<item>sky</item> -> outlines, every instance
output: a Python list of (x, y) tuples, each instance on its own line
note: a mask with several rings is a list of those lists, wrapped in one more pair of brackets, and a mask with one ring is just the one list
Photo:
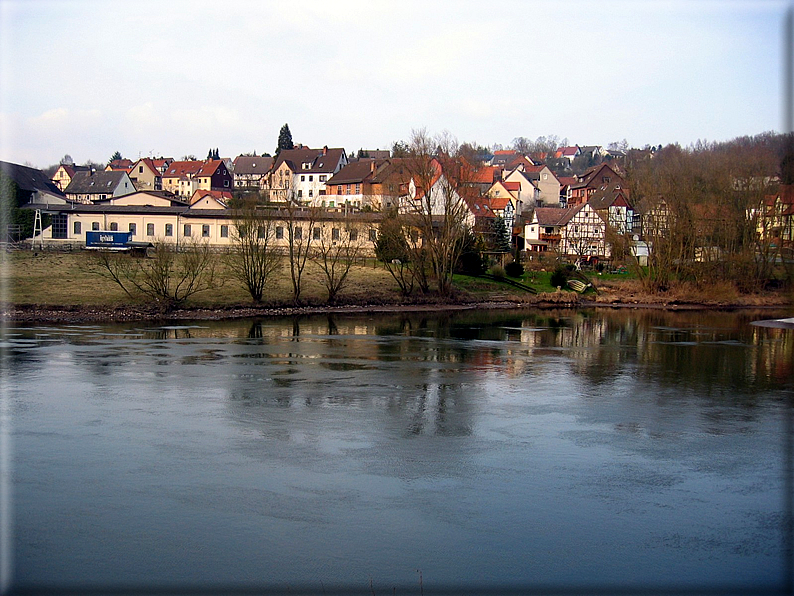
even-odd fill
[(45, 168), (68, 154), (77, 162), (106, 162), (116, 150), (128, 157), (197, 155), (200, 159), (216, 146), (224, 158), (252, 151), (274, 153), (280, 127), (287, 122), (295, 142), (314, 147), (384, 149), (424, 127), (430, 134), (449, 132), (461, 142), (509, 146), (516, 137), (556, 136), (578, 145), (604, 145), (625, 139), (633, 146), (725, 140), (783, 128), (784, 18), (792, 3), (785, 0), (712, 1), (708, 0), (656, 1), (436, 0), (209, 1), (0, 0), (0, 159)]

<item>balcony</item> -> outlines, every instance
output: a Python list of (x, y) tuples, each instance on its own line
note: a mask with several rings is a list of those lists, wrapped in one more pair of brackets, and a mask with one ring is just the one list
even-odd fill
[(548, 234), (540, 233), (539, 238), (540, 240), (545, 241), (552, 243), (559, 243), (561, 240), (561, 234)]

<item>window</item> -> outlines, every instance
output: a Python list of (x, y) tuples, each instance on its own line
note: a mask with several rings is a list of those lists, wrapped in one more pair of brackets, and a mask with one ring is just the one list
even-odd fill
[(228, 232), (229, 230), (228, 225), (223, 224), (225, 225), (221, 225), (220, 230), (220, 237), (224, 238), (228, 238)]
[(346, 190), (345, 194), (347, 194), (347, 195), (351, 194), (351, 184), (347, 184), (346, 186)]
[(355, 190), (355, 194), (361, 194), (361, 184), (357, 182)]
[(377, 240), (377, 231), (374, 229), (369, 229), (369, 241), (372, 242), (376, 242)]
[(329, 206), (330, 208), (334, 208), (335, 206), (335, 201), (329, 201)]
[(349, 237), (350, 241), (355, 242), (357, 241), (358, 237), (358, 231), (352, 228), (349, 232)]
[(308, 192), (308, 196), (311, 197), (313, 196), (313, 191), (311, 188)]
[(203, 225), (202, 226), (202, 237), (207, 238), (210, 236), (210, 225), (206, 224), (205, 224)]
[(276, 238), (279, 239), (283, 239), (284, 235), (284, 229), (282, 226), (278, 226), (277, 228), (276, 226)]
[(77, 235), (81, 234), (81, 222), (79, 221), (75, 221), (73, 225), (73, 232), (76, 236)]
[(337, 194), (342, 194), (342, 185), (338, 185), (337, 188)]
[(259, 226), (257, 229), (257, 238), (260, 239), (264, 239), (266, 236), (266, 230), (264, 226)]
[(99, 231), (100, 227), (100, 226), (99, 222), (92, 222), (92, 231)]
[(139, 173), (143, 173), (143, 167), (141, 164), (139, 167)]
[(313, 181), (313, 175), (309, 175), (308, 177), (308, 181), (311, 182)]
[(293, 235), (295, 240), (301, 240), (302, 238), (302, 228), (300, 227), (295, 227)]
[(319, 181), (321, 182), (325, 182), (327, 178), (327, 175), (320, 175), (319, 177)]
[(302, 190), (298, 190), (297, 192), (297, 196), (298, 198), (302, 198)]
[(337, 228), (333, 228), (332, 231), (332, 241), (336, 241), (340, 240), (340, 230)]
[(68, 223), (66, 215), (54, 215), (51, 220), (52, 230), (52, 238), (57, 239), (66, 239), (67, 235)]
[(173, 236), (173, 224), (167, 223), (169, 224), (165, 224), (165, 236), (168, 237)]
[(136, 224), (134, 223), (130, 223), (129, 226), (129, 232), (131, 232), (134, 237), (136, 234)]
[(224, 187), (229, 187), (229, 182), (228, 180), (224, 180)]
[(321, 236), (321, 229), (318, 227), (314, 227), (312, 231), (313, 233), (313, 239), (316, 240), (320, 240)]
[(301, 181), (304, 182), (306, 178), (305, 175), (301, 175)]
[(146, 235), (149, 236), (154, 236), (155, 225), (152, 223), (148, 223), (146, 227)]
[(118, 231), (118, 225), (116, 222), (112, 222), (110, 225), (110, 231)]
[(183, 236), (188, 237), (192, 236), (191, 232), (192, 232), (190, 224), (184, 224), (183, 232)]

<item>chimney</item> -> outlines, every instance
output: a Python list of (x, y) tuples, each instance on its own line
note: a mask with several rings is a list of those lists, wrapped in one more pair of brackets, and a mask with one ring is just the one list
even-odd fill
[(323, 155), (327, 155), (328, 149), (327, 145), (323, 147)]
[(374, 158), (371, 162), (371, 173), (374, 173), (376, 169), (376, 166)]

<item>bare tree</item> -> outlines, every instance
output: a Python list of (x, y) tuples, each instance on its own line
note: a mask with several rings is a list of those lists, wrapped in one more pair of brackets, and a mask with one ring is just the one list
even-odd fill
[(334, 304), (339, 293), (347, 284), (349, 272), (369, 241), (366, 227), (348, 217), (336, 221), (332, 220), (322, 225), (315, 225), (314, 230), (319, 230), (318, 238), (315, 238), (315, 248), (312, 256), (314, 261), (322, 272), (329, 304)]
[[(408, 194), (403, 199), (401, 210), (408, 226), (419, 233), (419, 237), (415, 242), (413, 235), (408, 244), (414, 248), (414, 265), (420, 265), (422, 252), (427, 260), (435, 280), (438, 293), (443, 296), (450, 295), (452, 288), (452, 275), (462, 249), (462, 239), (469, 224), (471, 213), (464, 197), (474, 188), (468, 185), (473, 179), (474, 170), (472, 166), (460, 158), (457, 141), (447, 133), (432, 137), (424, 129), (413, 132), (409, 145), (410, 155), (404, 161)], [(421, 240), (421, 253), (415, 250), (420, 247), (419, 240)]]
[(119, 285), (126, 294), (132, 298), (148, 298), (154, 301), (160, 310), (167, 311), (179, 306), (196, 293), (216, 288), (219, 284), (216, 275), (217, 259), (207, 243), (192, 241), (178, 249), (174, 244), (161, 242), (156, 244), (148, 258), (135, 257), (131, 255), (106, 251), (96, 251), (91, 269), (94, 273)]
[[(286, 202), (284, 209), (285, 219), (287, 224), (288, 244), (287, 250), (290, 275), (293, 291), (293, 303), (299, 304), (302, 291), (303, 274), (310, 255), (315, 234), (314, 229), (321, 209), (315, 207), (306, 207), (300, 206), (291, 195)], [(290, 194), (294, 191), (288, 190)]]
[(261, 302), (268, 282), (274, 273), (282, 266), (283, 256), (276, 245), (276, 225), (272, 214), (263, 209), (257, 209), (256, 204), (250, 203), (237, 209), (232, 232), (232, 246), (227, 260), (232, 276), (246, 288), (254, 301)]

